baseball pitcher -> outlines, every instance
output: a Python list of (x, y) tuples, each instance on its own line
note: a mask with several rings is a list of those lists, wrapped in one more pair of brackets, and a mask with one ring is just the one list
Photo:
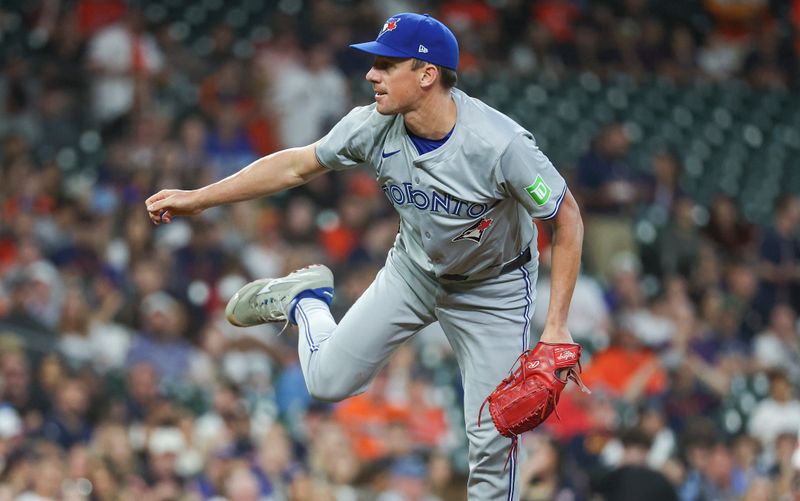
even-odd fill
[[(365, 78), (373, 85), (375, 103), (353, 109), (323, 138), (309, 146), (285, 150), (259, 159), (228, 178), (196, 190), (162, 190), (145, 201), (152, 222), (168, 223), (176, 216), (195, 215), (208, 208), (276, 193), (302, 184), (328, 171), (367, 165), (401, 218), (401, 227), (382, 271), (337, 325), (328, 309), (333, 293), (333, 276), (328, 268), (316, 264), (282, 278), (257, 280), (245, 286), (231, 298), (225, 311), (230, 322), (239, 326), (288, 321), (298, 326), (301, 365), (309, 392), (318, 399), (336, 402), (363, 391), (397, 347), (430, 323), (439, 322), (455, 352), (463, 381), (470, 470), (468, 488), (469, 500), (516, 500), (519, 496), (515, 448), (517, 435), (541, 423), (554, 408), (568, 379), (579, 381), (580, 346), (574, 344), (565, 322), (580, 263), (583, 227), (578, 207), (564, 180), (526, 130), (503, 114), (455, 88), (459, 52), (456, 38), (444, 24), (429, 16), (403, 12), (387, 20), (374, 41), (351, 45), (376, 57)], [(551, 293), (546, 326), (535, 349), (529, 350), (529, 327), (534, 308), (538, 261), (534, 218), (550, 220), (554, 228)], [(479, 422), (479, 411), (486, 402), (493, 423)]]

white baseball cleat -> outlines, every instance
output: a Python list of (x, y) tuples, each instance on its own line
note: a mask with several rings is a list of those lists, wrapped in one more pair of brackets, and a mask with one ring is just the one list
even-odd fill
[(333, 296), (333, 275), (330, 269), (323, 265), (312, 265), (304, 268), (297, 270), (282, 278), (261, 279), (248, 283), (235, 293), (226, 306), (226, 318), (232, 324), (239, 327), (246, 327), (273, 322), (287, 322), (295, 323), (292, 317), (296, 297), (307, 290), (308, 297), (315, 297), (324, 301), (329, 304)]

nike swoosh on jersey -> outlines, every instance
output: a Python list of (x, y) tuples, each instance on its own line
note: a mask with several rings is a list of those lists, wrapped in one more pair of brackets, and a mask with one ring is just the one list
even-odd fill
[(382, 156), (384, 159), (392, 156), (400, 152), (401, 151), (399, 148), (398, 150), (390, 152), (382, 152)]

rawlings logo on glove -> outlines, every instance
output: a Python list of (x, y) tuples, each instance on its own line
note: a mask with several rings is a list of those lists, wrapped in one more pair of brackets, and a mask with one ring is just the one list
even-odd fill
[(556, 356), (557, 361), (561, 362), (569, 360), (573, 360), (576, 359), (576, 355), (574, 351), (561, 351), (557, 357)]
[[(533, 349), (523, 352), (514, 364), (510, 373), (485, 400), (479, 412), (478, 427), (484, 406), (488, 403), (489, 411), (495, 426), (500, 434), (514, 439), (509, 458), (516, 448), (516, 436), (525, 432), (534, 429), (547, 419), (556, 409), (561, 393), (569, 380), (573, 381), (586, 393), (591, 393), (580, 378), (580, 361), (581, 349), (580, 345), (566, 343), (558, 344), (539, 342)], [(519, 361), (519, 368), (513, 370)]]

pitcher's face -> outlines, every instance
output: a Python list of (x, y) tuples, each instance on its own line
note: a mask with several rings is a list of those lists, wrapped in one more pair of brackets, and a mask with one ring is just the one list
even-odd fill
[(414, 60), (409, 58), (394, 58), (377, 56), (372, 67), (366, 75), (366, 79), (372, 84), (377, 105), (377, 111), (384, 115), (403, 113), (413, 108), (415, 104), (422, 95), (422, 90), (420, 86), (421, 76), (424, 66), (416, 70), (412, 68)]

